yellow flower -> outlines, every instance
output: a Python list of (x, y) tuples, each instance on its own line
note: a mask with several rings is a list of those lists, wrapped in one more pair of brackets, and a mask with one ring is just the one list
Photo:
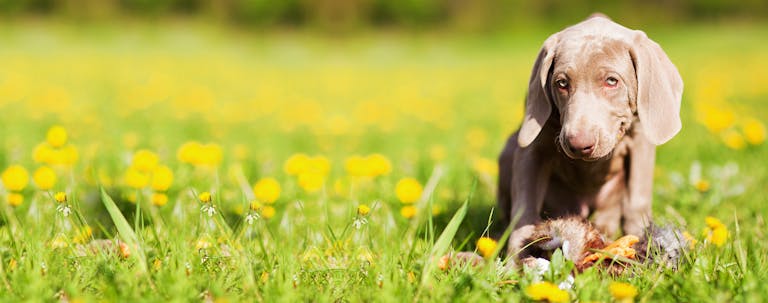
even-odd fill
[(482, 237), (477, 241), (476, 245), (479, 252), (486, 258), (490, 258), (496, 249), (497, 247), (497, 242), (493, 239), (486, 237)]
[(44, 143), (40, 143), (34, 148), (32, 157), (33, 157), (34, 162), (39, 163), (51, 163), (53, 158), (53, 151), (49, 144)]
[(62, 248), (66, 248), (68, 245), (67, 239), (65, 235), (61, 234), (58, 234), (50, 243), (51, 248), (56, 249)]
[(345, 160), (345, 169), (348, 174), (353, 177), (362, 177), (367, 176), (367, 164), (364, 158), (360, 156), (355, 155), (350, 157)]
[(67, 196), (65, 192), (57, 192), (54, 196), (54, 200), (59, 203), (66, 203), (67, 201)]
[(199, 162), (200, 155), (202, 148), (202, 144), (196, 141), (189, 141), (180, 146), (177, 152), (177, 159), (181, 162), (190, 164), (194, 164)]
[(698, 120), (711, 132), (716, 134), (732, 126), (736, 119), (736, 115), (733, 111), (721, 106), (705, 105), (701, 104), (698, 109)]
[(208, 192), (201, 192), (198, 197), (201, 202), (204, 203), (208, 203), (212, 202), (212, 197), (210, 193)]
[(263, 207), (263, 206), (260, 202), (256, 201), (251, 201), (249, 205), (250, 210), (255, 211), (257, 211)]
[(621, 282), (614, 282), (616, 281), (610, 283), (609, 290), (612, 296), (617, 300), (621, 302), (632, 302), (635, 297), (637, 296), (638, 292), (637, 288), (630, 284)]
[(719, 247), (725, 244), (729, 236), (729, 233), (727, 228), (721, 221), (713, 217), (709, 216), (705, 218), (705, 222), (708, 228), (705, 228), (703, 233), (705, 234), (708, 241), (714, 244)]
[(373, 154), (368, 156), (365, 160), (369, 169), (369, 173), (371, 176), (375, 176), (388, 175), (392, 169), (392, 165), (390, 160), (386, 156), (379, 154)]
[(92, 229), (90, 226), (86, 226), (74, 237), (73, 238), (73, 242), (81, 244), (88, 242), (91, 239), (92, 235)]
[(7, 201), (9, 205), (16, 207), (22, 204), (24, 200), (24, 196), (23, 195), (19, 193), (12, 192), (7, 194)]
[(710, 183), (706, 180), (700, 179), (702, 180), (697, 181), (694, 186), (700, 192), (705, 192), (709, 191), (710, 187)]
[(198, 158), (198, 165), (203, 165), (216, 166), (222, 162), (223, 158), (223, 151), (220, 145), (214, 143), (210, 143), (202, 146), (201, 152)]
[(172, 183), (174, 178), (172, 170), (166, 166), (161, 165), (156, 167), (153, 172), (152, 177), (151, 186), (153, 190), (158, 191), (165, 191), (169, 189)]
[(153, 193), (151, 199), (152, 204), (156, 206), (161, 207), (167, 204), (168, 200), (168, 196), (166, 194), (162, 193)]
[(280, 196), (281, 191), (281, 187), (279, 183), (273, 178), (261, 178), (253, 187), (253, 191), (255, 196), (258, 201), (265, 203), (274, 203)]
[(133, 167), (137, 170), (144, 173), (148, 173), (153, 171), (158, 164), (160, 158), (153, 152), (145, 149), (137, 151), (134, 155), (131, 162)]
[(325, 179), (324, 175), (318, 173), (310, 172), (303, 172), (298, 177), (298, 183), (301, 188), (310, 193), (318, 192), (323, 187)]
[(689, 243), (690, 248), (693, 249), (697, 243), (698, 242), (688, 231), (684, 231), (682, 235)]
[(731, 129), (726, 131), (722, 133), (722, 139), (724, 144), (728, 147), (735, 150), (739, 150), (743, 149), (746, 145), (744, 138), (740, 133), (736, 131)]
[(417, 211), (416, 207), (409, 205), (407, 206), (403, 206), (400, 211), (400, 213), (404, 218), (409, 219), (415, 216)]
[(73, 145), (70, 144), (65, 146), (60, 149), (53, 152), (52, 164), (73, 165), (78, 161), (79, 155), (77, 148)]
[(275, 216), (276, 212), (275, 208), (271, 206), (268, 205), (263, 207), (260, 210), (261, 215), (266, 219), (269, 219)]
[(132, 167), (130, 167), (126, 172), (125, 177), (125, 181), (127, 186), (136, 189), (140, 189), (146, 187), (149, 182), (149, 178), (147, 175)]
[(5, 170), (0, 177), (2, 181), (5, 188), (11, 191), (21, 191), (25, 188), (28, 183), (29, 179), (29, 175), (26, 169), (19, 165), (12, 165)]
[(371, 208), (364, 204), (360, 204), (357, 209), (357, 213), (362, 216), (365, 216), (370, 212)]
[(413, 178), (408, 177), (402, 179), (396, 184), (395, 191), (397, 197), (402, 203), (406, 204), (410, 204), (418, 201), (422, 194), (423, 189), (421, 185), (417, 180)]
[(286, 174), (291, 175), (297, 175), (303, 171), (309, 161), (309, 157), (306, 154), (298, 153), (289, 157), (285, 162), (283, 168)]
[(527, 286), (524, 292), (530, 298), (534, 300), (541, 301), (546, 300), (550, 302), (569, 302), (569, 294), (565, 291), (558, 288), (557, 286), (550, 282), (540, 282)]
[(473, 169), (477, 172), (481, 174), (492, 176), (496, 176), (498, 173), (498, 166), (496, 162), (492, 160), (484, 158), (476, 158), (473, 162)]
[(42, 190), (49, 190), (55, 186), (57, 179), (56, 173), (50, 168), (46, 166), (40, 166), (33, 174), (33, 179), (37, 187)]
[(51, 146), (55, 148), (61, 147), (65, 145), (67, 141), (67, 132), (63, 127), (59, 126), (53, 126), (47, 131), (46, 138), (47, 143)]
[(761, 121), (753, 118), (747, 118), (742, 126), (742, 130), (745, 138), (747, 142), (753, 145), (758, 145), (763, 143), (766, 139), (766, 128)]

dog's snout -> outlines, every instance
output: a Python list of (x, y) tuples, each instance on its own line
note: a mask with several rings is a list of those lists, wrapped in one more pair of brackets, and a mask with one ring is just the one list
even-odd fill
[(572, 154), (580, 156), (589, 156), (594, 151), (595, 147), (596, 140), (593, 136), (585, 135), (568, 135), (566, 142), (568, 147)]

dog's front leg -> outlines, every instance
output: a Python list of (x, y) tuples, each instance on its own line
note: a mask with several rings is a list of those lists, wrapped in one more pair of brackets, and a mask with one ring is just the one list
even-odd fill
[(655, 165), (655, 146), (651, 143), (640, 133), (636, 133), (633, 139), (634, 142), (630, 151), (630, 163), (628, 183), (628, 198), (624, 200), (624, 205), (622, 205), (622, 212), (624, 221), (623, 226), (624, 233), (641, 236), (645, 228), (651, 223), (654, 171)]
[(541, 220), (541, 212), (552, 168), (551, 157), (545, 156), (535, 149), (535, 145), (524, 148), (520, 148), (515, 155), (515, 166), (512, 171), (511, 190), (511, 200), (510, 217), (515, 225), (513, 232), (509, 240), (508, 253), (515, 254), (519, 252), (523, 245), (523, 241), (529, 237), (533, 230), (533, 225), (537, 223)]

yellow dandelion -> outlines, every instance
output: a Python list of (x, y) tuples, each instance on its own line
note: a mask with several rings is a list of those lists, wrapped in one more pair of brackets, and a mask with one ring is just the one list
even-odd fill
[(735, 150), (739, 150), (744, 149), (746, 145), (744, 137), (738, 132), (732, 129), (723, 132), (721, 136), (723, 143), (728, 147)]
[(223, 158), (223, 150), (220, 145), (213, 143), (208, 143), (210, 144), (203, 145), (201, 151), (200, 155), (198, 156), (198, 160), (196, 164), (201, 165), (217, 166), (222, 162)]
[(135, 169), (143, 173), (148, 173), (153, 171), (157, 167), (159, 160), (159, 158), (157, 154), (151, 151), (143, 149), (134, 153), (131, 164)]
[(131, 167), (126, 171), (125, 178), (125, 182), (127, 186), (135, 189), (139, 189), (143, 188), (147, 186), (149, 182), (149, 177), (145, 174), (138, 170), (132, 167)]
[(166, 205), (169, 199), (167, 195), (163, 193), (153, 193), (151, 197), (151, 201), (153, 205), (160, 207)]
[(58, 203), (65, 203), (68, 201), (67, 196), (65, 192), (58, 192), (54, 194), (54, 200)]
[(251, 201), (249, 204), (249, 206), (250, 210), (254, 211), (258, 211), (259, 209), (263, 207), (263, 206), (260, 202), (256, 201)]
[(277, 180), (273, 178), (261, 178), (253, 187), (253, 191), (255, 196), (258, 201), (265, 203), (273, 203), (280, 197), (281, 191), (281, 187)]
[(24, 201), (24, 197), (23, 195), (19, 193), (12, 192), (7, 194), (7, 200), (8, 204), (14, 207), (20, 206), (23, 202)]
[(541, 301), (546, 300), (550, 302), (569, 302), (569, 294), (565, 291), (558, 288), (557, 286), (550, 282), (540, 282), (527, 286), (524, 292), (530, 298), (534, 300)]
[(486, 258), (490, 258), (495, 251), (497, 247), (497, 243), (495, 240), (488, 237), (481, 237), (477, 242), (476, 244), (477, 248), (481, 255), (482, 255)]
[(325, 181), (325, 176), (319, 173), (309, 172), (303, 172), (298, 177), (298, 182), (299, 186), (307, 192), (312, 193), (316, 192), (322, 189)]
[(360, 204), (357, 209), (357, 213), (362, 216), (365, 216), (370, 212), (371, 208), (364, 204)]
[(637, 296), (638, 292), (637, 288), (630, 284), (621, 282), (611, 282), (609, 286), (609, 290), (611, 294), (617, 301), (622, 302), (633, 302), (634, 298)]
[(298, 153), (289, 157), (285, 162), (283, 168), (286, 174), (291, 175), (297, 175), (305, 170), (306, 165), (309, 161), (309, 157), (306, 154)]
[(73, 238), (73, 242), (81, 244), (88, 242), (91, 239), (92, 235), (92, 229), (90, 226), (86, 226), (74, 237)]
[(704, 234), (706, 235), (706, 239), (711, 243), (719, 247), (725, 244), (729, 236), (729, 233), (727, 228), (721, 221), (713, 217), (709, 216), (705, 218), (705, 222), (707, 226), (704, 230)]
[(56, 173), (48, 166), (40, 166), (33, 174), (33, 180), (36, 186), (41, 190), (49, 190), (55, 186), (57, 179)]
[(260, 211), (261, 216), (266, 219), (269, 219), (275, 216), (276, 212), (275, 208), (271, 206), (268, 205), (261, 208)]
[(29, 175), (26, 169), (19, 165), (11, 165), (4, 171), (0, 177), (5, 188), (11, 191), (21, 191), (25, 188), (28, 183), (29, 179)]
[(33, 153), (32, 158), (35, 163), (51, 163), (53, 158), (53, 151), (51, 147), (46, 143), (40, 143), (33, 149)]
[(400, 211), (401, 216), (402, 216), (407, 219), (411, 219), (412, 218), (416, 215), (417, 211), (416, 207), (415, 207), (411, 205), (408, 205), (401, 208)]
[(157, 166), (154, 170), (152, 174), (151, 188), (156, 191), (167, 191), (170, 187), (173, 181), (174, 177), (172, 170), (166, 166), (162, 165), (161, 166)]
[(682, 235), (689, 243), (690, 248), (693, 249), (697, 243), (698, 242), (688, 231), (684, 231)]
[(365, 160), (367, 164), (369, 171), (370, 176), (379, 176), (388, 175), (392, 169), (392, 165), (390, 160), (385, 156), (381, 154), (373, 154), (368, 156)]
[(195, 141), (190, 141), (182, 144), (177, 151), (177, 158), (180, 162), (185, 163), (192, 164), (199, 163), (199, 160), (202, 149), (202, 143)]
[(79, 153), (77, 149), (74, 145), (68, 144), (60, 149), (53, 152), (52, 164), (68, 165), (70, 166), (75, 164), (79, 158)]
[(58, 126), (53, 126), (47, 131), (46, 138), (46, 142), (51, 146), (55, 148), (61, 147), (65, 145), (67, 141), (67, 133), (64, 127)]
[(208, 192), (207, 191), (199, 194), (198, 199), (199, 197), (200, 202), (204, 203), (208, 203), (212, 202), (212, 195)]
[(395, 189), (395, 193), (397, 197), (402, 203), (406, 204), (410, 204), (418, 201), (422, 194), (423, 188), (421, 184), (417, 180), (413, 178), (408, 177), (402, 179), (397, 182)]
[(766, 139), (766, 128), (762, 122), (756, 119), (752, 118), (747, 118), (742, 126), (742, 130), (744, 134), (744, 137), (749, 144), (755, 145), (759, 145), (763, 143)]
[(51, 248), (55, 249), (64, 248), (68, 247), (67, 237), (62, 234), (58, 234), (50, 243)]
[(694, 184), (694, 187), (700, 192), (705, 192), (709, 191), (710, 187), (710, 183), (707, 180), (701, 179)]
[(349, 176), (356, 177), (364, 177), (368, 175), (368, 170), (367, 163), (363, 157), (357, 155), (346, 158), (344, 166), (346, 171)]
[(480, 174), (492, 176), (496, 176), (498, 173), (498, 166), (496, 162), (492, 160), (485, 158), (476, 158), (473, 162), (472, 166), (475, 171)]

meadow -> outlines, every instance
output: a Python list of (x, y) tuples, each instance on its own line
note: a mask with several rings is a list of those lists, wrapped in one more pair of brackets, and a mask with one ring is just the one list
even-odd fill
[[(495, 243), (479, 238), (500, 236), (506, 227), (495, 223), (496, 158), (507, 136), (519, 126), (530, 68), (544, 39), (555, 29), (542, 28), (484, 35), (378, 33), (341, 38), (303, 33), (250, 33), (194, 24), (73, 26), (30, 22), (0, 27), (0, 171), (0, 298), (4, 301), (311, 301), (533, 301), (543, 280), (559, 284), (574, 265), (557, 261), (542, 278), (531, 273), (503, 270), (506, 256), (494, 254)], [(663, 47), (684, 77), (683, 129), (672, 141), (658, 148), (653, 212), (657, 221), (682, 226), (696, 241), (676, 271), (658, 266), (637, 266), (622, 276), (612, 276), (595, 269), (575, 276), (574, 284), (549, 301), (608, 302), (612, 301), (759, 302), (768, 299), (768, 249), (765, 220), (768, 188), (766, 132), (768, 75), (768, 26), (761, 24), (700, 25), (648, 28), (646, 33)], [(478, 248), (490, 259), (481, 267), (436, 268), (437, 258), (448, 251), (472, 251)]]

